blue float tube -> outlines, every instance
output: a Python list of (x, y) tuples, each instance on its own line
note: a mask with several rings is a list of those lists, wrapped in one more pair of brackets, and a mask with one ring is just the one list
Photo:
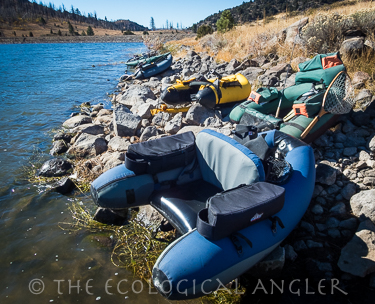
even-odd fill
[(315, 162), (312, 148), (298, 140), (281, 132), (273, 130), (266, 133), (266, 142), (271, 147), (277, 146), (284, 155), (293, 168), (292, 176), (285, 185), (281, 185), (285, 188), (285, 201), (284, 206), (280, 212), (276, 214), (284, 223), (285, 228), (273, 233), (271, 229), (271, 221), (265, 220), (241, 230), (240, 233), (252, 242), (252, 249), (244, 240), (242, 246), (242, 253), (239, 254), (229, 237), (216, 241), (210, 241), (201, 235), (195, 229), (185, 234), (168, 246), (159, 257), (153, 268), (153, 282), (155, 286), (162, 295), (171, 300), (179, 300), (199, 297), (221, 288), (232, 280), (239, 276), (265, 257), (286, 238), (302, 218), (311, 200), (315, 182)]

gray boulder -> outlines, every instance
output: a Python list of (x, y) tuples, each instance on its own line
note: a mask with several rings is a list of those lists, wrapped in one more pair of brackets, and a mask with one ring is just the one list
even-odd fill
[(170, 113), (164, 112), (161, 111), (154, 116), (152, 120), (152, 124), (157, 126), (164, 127), (166, 125), (170, 118)]
[(125, 210), (114, 210), (106, 208), (98, 207), (98, 208), (95, 213), (93, 219), (98, 222), (105, 224), (111, 225), (115, 225), (119, 226), (124, 224), (126, 222), (127, 218), (127, 209)]
[(352, 196), (350, 200), (350, 204), (354, 215), (360, 218), (361, 222), (362, 221), (366, 219), (369, 219), (375, 223), (375, 189), (370, 189), (372, 190), (368, 190), (362, 191)]
[(199, 71), (199, 73), (204, 75), (205, 74), (209, 72), (209, 66), (205, 63), (203, 63)]
[(91, 117), (84, 115), (77, 115), (67, 120), (63, 123), (63, 127), (71, 129), (83, 124), (92, 123), (92, 121)]
[(299, 36), (300, 30), (309, 22), (309, 18), (307, 17), (305, 17), (300, 20), (294, 23), (285, 29), (285, 43), (288, 44), (294, 44), (292, 43), (296, 42), (296, 44), (302, 44), (303, 42), (301, 38)]
[(316, 206), (315, 204), (311, 210), (312, 213), (316, 215), (320, 215), (324, 213), (324, 209), (323, 208), (320, 204), (316, 204)]
[(356, 185), (353, 183), (349, 183), (341, 190), (341, 194), (345, 199), (350, 200), (352, 196), (356, 193)]
[(51, 185), (51, 191), (54, 191), (59, 193), (63, 195), (70, 193), (75, 187), (75, 185), (73, 181), (67, 177), (65, 177), (63, 178), (57, 182)]
[(57, 177), (62, 176), (68, 173), (68, 171), (72, 169), (72, 164), (68, 161), (61, 158), (53, 158), (53, 159), (46, 161), (42, 166), (37, 172), (37, 176), (50, 177)]
[(108, 143), (108, 148), (113, 151), (127, 151), (130, 144), (130, 141), (126, 140), (126, 139), (119, 136), (114, 136)]
[(66, 142), (63, 140), (53, 141), (53, 146), (50, 152), (51, 155), (55, 155), (63, 153), (67, 151), (68, 150), (68, 146)]
[(346, 220), (340, 222), (339, 227), (345, 229), (353, 230), (357, 228), (358, 222), (356, 218), (350, 218)]
[(129, 107), (139, 103), (143, 103), (148, 99), (156, 99), (155, 95), (149, 87), (140, 85), (132, 85), (131, 87), (122, 94), (121, 98), (119, 98), (118, 102)]
[(145, 103), (140, 105), (137, 110), (137, 114), (143, 119), (148, 119), (152, 117), (150, 109), (154, 109), (154, 107), (153, 105), (149, 103)]
[(263, 66), (265, 64), (269, 62), (269, 60), (264, 56), (262, 55), (254, 58), (252, 58), (252, 61), (256, 62), (257, 66), (260, 67), (258, 66)]
[(336, 175), (337, 169), (333, 167), (333, 165), (328, 161), (324, 161), (326, 160), (320, 162), (316, 168), (316, 182), (318, 182), (321, 184), (328, 185), (332, 185), (335, 183), (336, 179)]
[(266, 74), (258, 76), (258, 80), (261, 85), (264, 86), (278, 86), (279, 84), (279, 80), (276, 76), (272, 75), (264, 75)]
[(273, 67), (272, 67), (266, 71), (264, 75), (271, 75), (276, 77), (280, 77), (281, 74), (285, 72), (287, 72), (287, 71), (289, 67), (289, 73), (291, 70), (291, 68), (289, 64), (287, 63), (280, 63)]
[(182, 128), (176, 133), (179, 134), (187, 132), (191, 132), (189, 131), (193, 132), (195, 136), (201, 131), (205, 128), (204, 127), (198, 126), (186, 126)]
[(346, 208), (345, 204), (341, 202), (342, 203), (339, 203), (332, 207), (329, 211), (332, 215), (344, 215), (348, 212), (346, 212)]
[(100, 160), (103, 165), (103, 172), (104, 172), (117, 166), (123, 164), (123, 163), (125, 159), (125, 153), (116, 151), (117, 152), (109, 153), (111, 152), (102, 153), (104, 154), (100, 156)]
[(338, 266), (341, 270), (349, 273), (356, 276), (363, 277), (371, 273), (375, 272), (375, 226), (370, 220), (366, 220), (360, 224), (357, 231), (352, 240), (348, 242), (346, 246), (341, 250), (341, 254), (338, 262)]
[(183, 116), (181, 112), (177, 114), (176, 114), (171, 121), (167, 122), (164, 129), (166, 133), (172, 134), (176, 134), (181, 128), (182, 124), (182, 120)]
[(375, 152), (375, 134), (370, 140), (368, 145), (369, 149), (373, 152)]
[(364, 39), (361, 37), (354, 37), (356, 38), (351, 38), (343, 41), (343, 42), (340, 48), (340, 54), (344, 56), (349, 56), (356, 55), (360, 54), (363, 50), (364, 46)]
[(285, 256), (286, 260), (294, 261), (298, 256), (296, 252), (294, 250), (292, 246), (288, 244), (287, 243), (284, 247), (285, 251)]
[(103, 110), (103, 104), (97, 104), (98, 105), (94, 105), (92, 108), (92, 111), (96, 111), (99, 112), (102, 108)]
[(81, 125), (74, 128), (71, 132), (74, 133), (85, 133), (93, 135), (97, 135), (104, 134), (104, 126), (97, 124), (89, 123), (87, 124)]
[(186, 68), (182, 70), (181, 75), (184, 79), (187, 79), (194, 74), (194, 70), (193, 72), (190, 68)]
[(54, 135), (53, 140), (56, 141), (62, 140), (66, 142), (67, 143), (69, 143), (72, 137), (72, 133), (68, 132), (70, 133), (63, 132), (59, 132)]
[(346, 120), (343, 125), (342, 128), (342, 132), (344, 132), (346, 134), (350, 134), (354, 132), (357, 128), (350, 120)]
[(232, 59), (228, 64), (225, 69), (226, 73), (231, 74), (235, 73), (236, 68), (240, 66), (240, 62), (236, 59)]
[(114, 130), (116, 135), (122, 137), (131, 136), (135, 135), (135, 134), (141, 123), (142, 118), (140, 116), (136, 115), (135, 115), (124, 105), (118, 104), (114, 109), (113, 116)]
[(149, 205), (147, 206), (141, 206), (139, 211), (137, 215), (137, 220), (141, 221), (147, 227), (153, 226), (157, 226), (162, 222), (164, 218), (156, 209)]
[(256, 79), (257, 81), (258, 76), (264, 72), (264, 70), (258, 67), (249, 67), (241, 72), (242, 75), (245, 76), (247, 80), (251, 83), (253, 83)]
[(366, 177), (363, 179), (363, 183), (364, 185), (373, 186), (375, 185), (375, 177)]
[(73, 155), (77, 157), (91, 157), (96, 156), (106, 151), (107, 149), (107, 144), (105, 140), (106, 139), (101, 138), (101, 137), (89, 134), (83, 133), (77, 139), (74, 144), (68, 149), (67, 153)]
[(110, 126), (112, 131), (113, 129), (113, 116), (112, 114), (110, 115), (106, 115), (100, 116), (95, 119), (94, 124), (101, 125)]
[(114, 110), (107, 109), (103, 109), (99, 111), (97, 115), (97, 117), (102, 116), (108, 115), (112, 115), (113, 111)]
[(298, 252), (298, 251), (302, 251), (307, 249), (307, 247), (304, 241), (305, 240), (298, 240), (300, 241), (296, 241), (293, 245), (293, 249)]
[(215, 111), (211, 109), (208, 109), (203, 106), (199, 104), (194, 104), (194, 105), (190, 107), (186, 115), (186, 122), (189, 124), (196, 125), (200, 125), (204, 123), (207, 118), (211, 117), (215, 117)]
[(355, 147), (346, 147), (348, 148), (344, 148), (343, 151), (343, 155), (346, 156), (352, 156), (356, 154), (357, 152), (357, 148)]
[(357, 72), (353, 75), (352, 83), (355, 84), (361, 82), (365, 82), (371, 78), (369, 74), (365, 72), (359, 71)]
[(215, 128), (219, 128), (223, 126), (223, 124), (222, 120), (217, 117), (211, 117), (207, 118), (204, 122), (204, 126), (207, 127)]
[(140, 142), (142, 142), (146, 141), (152, 137), (153, 137), (158, 135), (158, 131), (156, 127), (154, 126), (149, 126), (145, 128), (141, 136), (140, 137)]
[(363, 110), (365, 110), (370, 103), (371, 103), (372, 97), (371, 91), (367, 89), (363, 89), (356, 95), (355, 99), (356, 105), (357, 106)]

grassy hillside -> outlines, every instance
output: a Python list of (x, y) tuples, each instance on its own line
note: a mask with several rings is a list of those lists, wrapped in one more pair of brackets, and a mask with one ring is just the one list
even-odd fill
[[(308, 1), (288, 0), (255, 0), (253, 1), (243, 2), (242, 4), (232, 8), (228, 8), (234, 18), (234, 20), (237, 24), (241, 24), (254, 21), (284, 12), (288, 12), (292, 14), (296, 11), (305, 11), (311, 9), (318, 8), (328, 4), (328, 5), (341, 0), (312, 0)], [(215, 29), (217, 20), (222, 16), (222, 10), (217, 13), (213, 14), (193, 25), (193, 29), (205, 24), (213, 26)]]
[[(55, 36), (53, 35), (66, 36), (76, 36), (85, 35), (89, 26), (94, 29), (94, 35), (120, 35), (126, 30), (143, 32), (146, 28), (136, 23), (129, 20), (118, 20), (114, 22), (97, 18), (96, 13), (81, 13), (79, 9), (73, 7), (66, 9), (63, 5), (58, 8), (51, 3), (47, 6), (46, 4), (39, 4), (34, 0), (31, 2), (27, 0), (2, 0), (0, 3), (0, 38)], [(73, 29), (69, 31), (68, 22), (72, 23)]]
[[(309, 10), (305, 14), (301, 14), (291, 17), (284, 13), (276, 15), (270, 20), (269, 18), (237, 26), (233, 29), (223, 34), (216, 32), (211, 35), (207, 35), (198, 40), (192, 38), (170, 42), (169, 48), (175, 50), (175, 56), (183, 56), (187, 50), (178, 51), (181, 45), (191, 46), (195, 51), (207, 53), (215, 57), (217, 61), (229, 61), (234, 58), (241, 60), (261, 55), (276, 54), (280, 57), (285, 57), (283, 61), (289, 61), (294, 43), (277, 43), (270, 45), (269, 41), (284, 29), (304, 17), (309, 17), (309, 22), (302, 31), (303, 45), (297, 44), (292, 58), (301, 57), (311, 57), (318, 53), (322, 53), (338, 51), (341, 43), (344, 38), (343, 32), (348, 24), (356, 28), (361, 27), (361, 31), (367, 31), (367, 39), (374, 41), (375, 17), (375, 2), (361, 2), (345, 1), (337, 2), (332, 5)], [(375, 73), (375, 62), (374, 55), (370, 52), (366, 52), (357, 58), (347, 59), (345, 63), (350, 73), (360, 70), (365, 71), (372, 77)], [(316, 36), (310, 37), (306, 35), (309, 26), (309, 35), (314, 32)]]

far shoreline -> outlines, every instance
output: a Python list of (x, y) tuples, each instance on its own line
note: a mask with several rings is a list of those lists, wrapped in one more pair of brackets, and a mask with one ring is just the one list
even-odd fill
[[(0, 37), (0, 44), (29, 44), (52, 43), (112, 43), (135, 42), (143, 42), (142, 35), (110, 35), (104, 36), (55, 36), (33, 37)], [(168, 34), (164, 34), (160, 35), (164, 40), (165, 42), (173, 40), (179, 40), (193, 35), (189, 33), (182, 33)]]

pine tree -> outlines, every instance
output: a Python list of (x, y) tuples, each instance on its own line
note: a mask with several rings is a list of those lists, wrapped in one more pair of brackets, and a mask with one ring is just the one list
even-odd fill
[(233, 28), (234, 26), (234, 19), (230, 11), (229, 10), (225, 10), (222, 14), (220, 19), (218, 20), (216, 24), (217, 28), (218, 31), (223, 33)]
[(88, 26), (86, 33), (87, 33), (87, 36), (94, 36), (94, 32), (91, 26)]
[(197, 33), (197, 28), (198, 28), (197, 24), (194, 23), (192, 26), (193, 33)]
[(152, 17), (151, 16), (150, 25), (151, 30), (155, 30), (156, 27), (155, 26), (154, 18)]
[(70, 22), (69, 20), (68, 22), (68, 30), (71, 35), (75, 35), (74, 29), (71, 23)]
[(197, 39), (198, 39), (208, 34), (212, 34), (213, 32), (213, 30), (211, 26), (207, 25), (204, 25), (204, 24), (198, 28), (197, 33)]

